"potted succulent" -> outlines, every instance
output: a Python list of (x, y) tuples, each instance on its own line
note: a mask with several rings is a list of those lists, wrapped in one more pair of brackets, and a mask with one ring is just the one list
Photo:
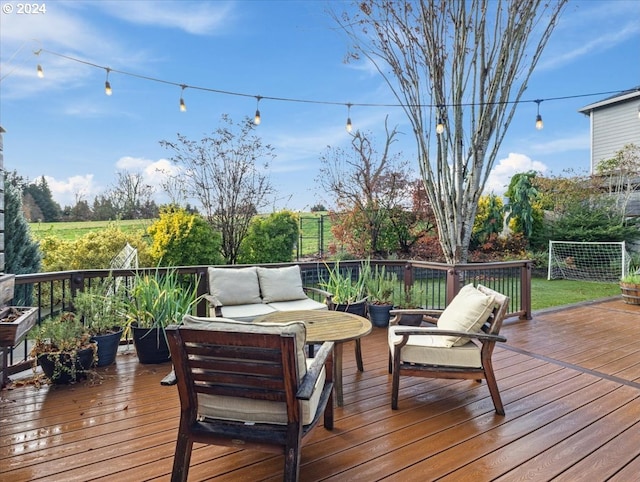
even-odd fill
[(632, 269), (629, 274), (620, 279), (620, 285), (623, 301), (628, 304), (636, 305), (640, 305), (640, 269)]
[(368, 263), (362, 265), (358, 273), (356, 275), (352, 269), (341, 270), (339, 262), (336, 262), (332, 269), (325, 263), (328, 273), (327, 279), (321, 278), (319, 284), (323, 289), (331, 293), (331, 300), (333, 304), (333, 309), (340, 311), (344, 311), (365, 317), (367, 305), (366, 280), (370, 271), (370, 267)]
[(96, 344), (90, 341), (90, 335), (75, 314), (70, 312), (64, 312), (57, 316), (46, 320), (39, 326), (33, 329), (31, 333), (33, 343), (30, 353), (33, 358), (34, 369), (40, 364), (44, 373), (52, 383), (61, 384), (73, 383), (86, 377), (88, 372), (95, 363), (96, 359)]
[(170, 324), (180, 324), (184, 315), (191, 312), (199, 299), (197, 295), (197, 280), (190, 286), (184, 284), (180, 279), (175, 269), (170, 269), (165, 272), (156, 269), (155, 273), (137, 273), (129, 298), (126, 302), (127, 324), (125, 328), (126, 336), (132, 336), (139, 362), (147, 364), (162, 363), (170, 360), (170, 355), (165, 329)]
[(97, 343), (97, 366), (101, 367), (112, 364), (115, 360), (124, 328), (126, 317), (126, 295), (124, 289), (119, 288), (114, 278), (110, 277), (101, 282), (95, 283), (78, 292), (74, 298), (73, 303), (76, 313), (81, 316), (92, 340)]
[(385, 267), (376, 266), (366, 281), (366, 287), (368, 298), (368, 311), (370, 319), (373, 325), (379, 327), (388, 327), (390, 316), (389, 312), (393, 307), (393, 298), (394, 292), (398, 283), (397, 276), (393, 273), (387, 273)]

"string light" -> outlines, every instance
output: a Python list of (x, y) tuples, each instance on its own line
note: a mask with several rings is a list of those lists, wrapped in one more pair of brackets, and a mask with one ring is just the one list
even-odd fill
[(256, 96), (257, 102), (257, 106), (255, 115), (254, 120), (254, 124), (256, 125), (260, 125), (261, 121), (261, 117), (259, 109), (259, 103), (262, 97), (260, 96)]
[(535, 127), (538, 130), (542, 130), (544, 126), (541, 115), (540, 114), (539, 107), (540, 109), (540, 103), (544, 100), (540, 99), (537, 99), (533, 101), (537, 104), (537, 114), (536, 118)]
[[(38, 78), (44, 78), (44, 74), (43, 69), (40, 63), (38, 63), (37, 66), (37, 74)], [(39, 56), (42, 51), (42, 49), (38, 49), (40, 50), (34, 51), (34, 53), (35, 55), (39, 57)]]
[(438, 135), (442, 134), (444, 131), (444, 122), (443, 118), (442, 113), (444, 107), (442, 105), (438, 105), (438, 117), (436, 126), (435, 130)]
[(350, 116), (350, 109), (352, 105), (353, 104), (349, 103), (347, 104), (348, 110), (348, 115), (346, 125), (345, 127), (347, 132), (350, 133), (352, 132), (352, 124)]
[[(542, 101), (552, 101), (627, 93), (629, 89), (622, 90), (554, 97), (546, 99), (503, 101), (488, 103), (480, 103), (474, 102), (442, 105), (426, 104), (393, 104), (371, 103), (346, 104), (350, 110), (350, 106), (375, 107), (422, 107), (427, 108), (436, 107), (440, 109), (446, 107), (454, 107), (477, 106), (491, 104), (495, 105), (518, 104), (536, 102), (538, 109), (536, 120), (536, 129), (543, 129), (542, 117), (539, 112), (539, 106)], [(125, 71), (117, 70), (55, 52), (43, 49), (33, 52), (38, 55), (43, 52), (68, 60), (106, 70), (108, 75), (105, 84), (105, 93), (111, 96), (111, 87), (108, 80), (109, 73), (112, 71), (135, 78), (182, 87), (183, 84)], [(256, 97), (258, 106), (262, 98), (276, 101), (328, 105), (346, 105), (342, 102), (265, 96), (257, 96), (250, 94), (189, 85), (189, 88), (204, 91), (227, 95), (247, 97)], [(439, 115), (436, 130), (439, 134), (444, 132), (444, 118)], [(259, 125), (261, 120), (259, 109), (257, 109), (254, 124)], [(44, 74), (40, 64), (37, 64), (37, 76), (43, 78)], [(351, 125), (350, 117), (347, 118), (347, 131)], [(640, 119), (640, 106), (637, 114)]]
[(107, 96), (111, 96), (112, 94), (112, 89), (109, 80), (109, 74), (111, 70), (109, 67), (105, 68), (106, 72), (105, 89), (105, 93)]
[(179, 103), (179, 107), (181, 112), (186, 112), (187, 110), (186, 105), (183, 98), (183, 93), (187, 86), (183, 84), (181, 86), (182, 89), (180, 98)]

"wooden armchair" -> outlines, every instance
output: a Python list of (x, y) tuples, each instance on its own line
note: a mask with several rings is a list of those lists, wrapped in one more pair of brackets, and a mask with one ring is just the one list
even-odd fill
[(304, 352), (306, 328), (301, 321), (283, 324), (257, 325), (220, 319), (185, 316), (185, 326), (170, 326), (167, 331), (181, 405), (181, 413), (171, 481), (187, 481), (193, 442), (272, 451), (284, 454), (284, 481), (297, 481), (299, 473), (300, 451), (303, 439), (324, 415), (324, 427), (331, 431), (333, 427), (333, 343), (324, 343), (314, 359), (307, 359)]
[[(421, 311), (423, 315), (422, 327), (400, 326), (404, 310), (395, 310), (395, 317), (391, 320), (388, 334), (389, 348), (389, 371), (393, 376), (391, 401), (393, 410), (398, 408), (398, 394), (401, 375), (443, 378), (486, 380), (497, 413), (504, 416), (504, 409), (493, 370), (492, 355), (496, 342), (505, 342), (506, 338), (499, 334), (508, 307), (509, 297), (481, 285), (475, 288), (471, 285), (464, 286), (445, 310), (408, 310), (409, 315)], [(437, 321), (437, 327), (427, 325)]]

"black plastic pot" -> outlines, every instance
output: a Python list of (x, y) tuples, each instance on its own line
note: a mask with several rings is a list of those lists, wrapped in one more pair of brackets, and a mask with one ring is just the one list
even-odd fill
[(94, 362), (94, 351), (92, 347), (88, 347), (77, 351), (75, 358), (72, 358), (71, 353), (41, 354), (37, 356), (37, 361), (44, 373), (51, 382), (55, 384), (67, 384), (87, 378), (87, 372), (92, 366)]
[(393, 307), (393, 305), (387, 305), (369, 304), (368, 309), (369, 317), (373, 325), (377, 327), (386, 327), (389, 325), (390, 315), (389, 313)]
[(123, 330), (119, 328), (119, 331), (112, 333), (100, 335), (96, 335), (91, 338), (91, 340), (96, 342), (97, 346), (97, 355), (98, 359), (97, 366), (100, 367), (107, 366), (113, 363), (116, 357)]
[(141, 328), (133, 325), (132, 333), (134, 344), (139, 361), (144, 364), (157, 364), (166, 362), (170, 360), (170, 353), (165, 334), (163, 330), (159, 328)]

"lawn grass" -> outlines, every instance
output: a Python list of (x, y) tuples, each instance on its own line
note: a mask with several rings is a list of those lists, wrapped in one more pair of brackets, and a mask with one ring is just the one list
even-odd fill
[(29, 223), (32, 236), (39, 241), (46, 236), (52, 236), (67, 241), (73, 241), (78, 239), (90, 232), (106, 228), (111, 225), (118, 226), (123, 232), (146, 231), (147, 228), (154, 220), (123, 220), (119, 221), (97, 221), (75, 222), (35, 223)]
[[(543, 278), (532, 278), (532, 311), (620, 295), (620, 289), (618, 283), (585, 282), (566, 280), (547, 280)], [(66, 240), (73, 240), (78, 239), (89, 232), (105, 228), (112, 224), (120, 227), (123, 231), (128, 232), (139, 230), (145, 230), (154, 220), (124, 220), (120, 221), (63, 222), (51, 223), (30, 223), (32, 235), (37, 239), (50, 235)], [(304, 213), (301, 217), (301, 256), (310, 253), (317, 253), (319, 249), (319, 231), (323, 232), (325, 246), (333, 237), (330, 230), (331, 224), (326, 213)]]
[(533, 278), (531, 288), (532, 296), (532, 309), (533, 311), (575, 303), (594, 300), (622, 294), (618, 283), (604, 282), (590, 282), (567, 280), (549, 280), (541, 278)]

